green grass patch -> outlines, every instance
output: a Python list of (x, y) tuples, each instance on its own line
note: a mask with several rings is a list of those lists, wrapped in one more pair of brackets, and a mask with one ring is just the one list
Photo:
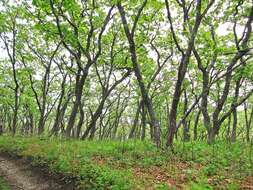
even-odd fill
[(0, 189), (3, 190), (10, 190), (10, 188), (3, 178), (0, 176)]
[(247, 144), (239, 142), (234, 144), (228, 144), (221, 141), (210, 146), (203, 142), (177, 143), (175, 145), (176, 154), (166, 151), (158, 150), (149, 142), (134, 141), (134, 140), (124, 142), (114, 141), (91, 141), (69, 140), (57, 138), (19, 137), (14, 138), (3, 135), (0, 139), (0, 151), (7, 151), (25, 157), (30, 158), (37, 164), (46, 165), (52, 171), (76, 178), (80, 189), (113, 189), (117, 190), (138, 189), (175, 189), (179, 188), (186, 189), (214, 189), (218, 187), (225, 189), (239, 189), (244, 178), (252, 176), (252, 155), (251, 146)]

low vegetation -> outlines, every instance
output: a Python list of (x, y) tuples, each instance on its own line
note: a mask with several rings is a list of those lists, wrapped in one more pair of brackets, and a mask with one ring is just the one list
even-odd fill
[(0, 178), (0, 189), (3, 190), (10, 190), (10, 187), (6, 184), (5, 180), (1, 177)]
[(253, 72), (253, 0), (56, 0), (0, 0), (0, 151), (28, 158), (38, 165), (66, 177), (67, 181), (75, 182), (78, 189), (106, 190), (137, 189), (194, 189), (253, 189)]
[(220, 141), (208, 147), (205, 143), (199, 142), (175, 143), (176, 151), (174, 154), (168, 151), (162, 150), (157, 150), (150, 142), (132, 141), (121, 142), (119, 141), (89, 141), (67, 140), (56, 138), (18, 137), (14, 138), (8, 136), (4, 136), (0, 138), (0, 150), (6, 152), (28, 158), (32, 159), (36, 165), (45, 166), (55, 173), (60, 173), (65, 175), (67, 180), (76, 179), (79, 189), (148, 189), (218, 189), (249, 189), (253, 187), (253, 156), (252, 145), (241, 142), (230, 144)]

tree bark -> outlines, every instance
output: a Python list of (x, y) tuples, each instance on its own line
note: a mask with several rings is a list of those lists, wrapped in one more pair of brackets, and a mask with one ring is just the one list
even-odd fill
[[(182, 53), (182, 57), (179, 66), (177, 76), (177, 80), (175, 86), (170, 112), (169, 119), (168, 134), (167, 139), (166, 146), (172, 148), (174, 139), (175, 133), (177, 129), (177, 113), (178, 105), (180, 100), (182, 89), (181, 89), (185, 76), (188, 66), (191, 55), (194, 45), (195, 40), (201, 21), (205, 14), (201, 14), (201, 1), (199, 0), (197, 1), (195, 22), (192, 32), (191, 30), (191, 35), (189, 40), (188, 43), (186, 51)], [(169, 5), (167, 0), (165, 0), (168, 17), (171, 22), (171, 18), (169, 9)], [(209, 5), (211, 6), (213, 2), (212, 0)], [(208, 9), (206, 9), (205, 12), (206, 13)], [(173, 34), (173, 29), (172, 32)]]
[[(233, 125), (231, 137), (231, 141), (234, 142), (236, 141), (236, 137), (237, 125), (237, 109), (238, 108), (234, 107), (233, 112)], [(234, 102), (235, 104), (238, 100), (240, 87), (241, 86), (240, 82), (241, 84), (241, 78), (236, 81), (235, 92)], [(233, 104), (232, 106), (234, 106)]]
[[(81, 69), (78, 73), (80, 74), (76, 76), (75, 94), (75, 99), (74, 104), (71, 111), (70, 117), (68, 121), (67, 127), (65, 133), (66, 137), (70, 137), (71, 133), (72, 128), (73, 129), (75, 122), (78, 110), (78, 108), (81, 103), (81, 99), (83, 92), (83, 88), (85, 83), (86, 77), (87, 79), (88, 72), (89, 66), (81, 75)], [(80, 75), (82, 76), (79, 76)]]
[(195, 117), (194, 126), (194, 137), (193, 138), (195, 142), (198, 138), (198, 127), (199, 119), (201, 111), (202, 110), (199, 110), (196, 115)]
[[(128, 40), (129, 45), (129, 49), (131, 56), (131, 60), (133, 65), (133, 69), (140, 89), (143, 101), (145, 104), (147, 108), (149, 114), (151, 125), (154, 131), (154, 139), (153, 139), (155, 142), (157, 147), (161, 147), (160, 140), (160, 126), (158, 121), (156, 117), (152, 102), (150, 98), (147, 90), (145, 86), (138, 62), (136, 50), (136, 47), (134, 39), (134, 33), (136, 25), (132, 28), (132, 32), (130, 32), (126, 18), (126, 14), (124, 9), (120, 3), (118, 3), (117, 6), (120, 13), (122, 22), (124, 27), (125, 34)], [(137, 25), (138, 20), (143, 9), (146, 4), (147, 1), (145, 0), (142, 6), (139, 10), (135, 22)]]
[(136, 138), (135, 134), (139, 119), (140, 112), (142, 105), (142, 101), (140, 102), (138, 101), (137, 109), (136, 112), (133, 125), (131, 129), (129, 134), (128, 139)]

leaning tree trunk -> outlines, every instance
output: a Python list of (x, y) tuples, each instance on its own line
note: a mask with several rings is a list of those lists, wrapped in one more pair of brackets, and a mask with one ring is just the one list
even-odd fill
[(231, 141), (234, 142), (236, 141), (236, 137), (237, 125), (237, 108), (233, 105), (237, 103), (239, 95), (239, 91), (241, 84), (240, 86), (241, 82), (241, 78), (239, 78), (236, 82), (235, 93), (234, 102), (232, 106), (234, 106), (233, 111), (233, 125), (231, 137)]
[(230, 139), (230, 135), (231, 121), (231, 114), (228, 118), (228, 122), (226, 130), (226, 140), (229, 141)]
[(18, 98), (19, 100), (18, 95), (18, 89), (16, 86), (15, 91), (15, 103), (13, 113), (14, 111), (13, 115), (12, 126), (12, 134), (14, 135), (16, 134), (17, 122), (18, 107)]
[(233, 125), (231, 135), (231, 142), (235, 142), (236, 141), (237, 129), (237, 109), (235, 108), (233, 112)]
[[(129, 45), (129, 49), (131, 56), (131, 60), (133, 65), (133, 69), (136, 77), (142, 97), (142, 99), (147, 108), (147, 110), (149, 114), (150, 122), (154, 132), (154, 139), (153, 139), (156, 144), (157, 148), (161, 146), (160, 137), (160, 126), (156, 116), (151, 98), (149, 96), (147, 88), (145, 86), (141, 72), (137, 57), (135, 41), (134, 40), (134, 36), (135, 28), (132, 28), (132, 32), (130, 32), (130, 31), (126, 17), (126, 14), (124, 9), (120, 3), (118, 3), (117, 6), (120, 13), (122, 22), (124, 27), (125, 34), (128, 40)], [(142, 6), (139, 10), (139, 12), (138, 16), (140, 16), (141, 13), (143, 9), (147, 2), (145, 0)], [(138, 17), (136, 17), (136, 22), (138, 21), (139, 17)]]
[(140, 102), (138, 102), (137, 108), (135, 116), (133, 125), (130, 131), (128, 138), (131, 139), (136, 137), (135, 134), (139, 119), (139, 116), (142, 105), (142, 101)]
[(84, 116), (85, 114), (83, 109), (83, 105), (81, 104), (80, 104), (79, 108), (80, 114), (80, 116), (79, 121), (77, 125), (76, 138), (79, 138), (80, 137), (81, 129), (83, 125), (84, 121)]
[(145, 140), (146, 130), (146, 117), (147, 113), (145, 107), (144, 103), (143, 105), (142, 103), (142, 109), (141, 113), (142, 117), (141, 121), (142, 129), (141, 136), (141, 140)]
[(45, 120), (44, 115), (45, 117), (44, 111), (45, 113), (44, 108), (40, 114), (40, 117), (38, 127), (38, 135), (40, 135), (44, 132)]
[[(85, 82), (86, 79), (88, 74), (88, 69), (85, 71), (84, 71), (80, 78), (79, 74), (76, 79), (75, 94), (75, 98), (74, 104), (72, 108), (71, 114), (69, 119), (65, 133), (66, 137), (70, 137), (72, 129), (73, 129), (75, 122), (78, 111), (78, 108), (81, 103), (81, 98), (83, 93), (83, 89)], [(80, 71), (79, 73), (81, 73)]]
[(196, 118), (195, 116), (194, 126), (194, 130), (193, 128), (194, 132), (194, 137), (193, 138), (195, 142), (198, 138), (198, 127), (199, 119), (201, 111), (200, 109), (197, 113)]
[(245, 114), (246, 128), (246, 138), (247, 142), (250, 142), (250, 131), (252, 123), (253, 115), (253, 106), (252, 106), (250, 114), (250, 118), (248, 120), (247, 112), (248, 114), (246, 104), (245, 106)]
[[(187, 118), (183, 118), (182, 125), (183, 123), (183, 141), (188, 141), (190, 140), (189, 127), (188, 123), (186, 119)], [(187, 111), (188, 105), (188, 100), (186, 92), (186, 90), (184, 90), (184, 115)]]

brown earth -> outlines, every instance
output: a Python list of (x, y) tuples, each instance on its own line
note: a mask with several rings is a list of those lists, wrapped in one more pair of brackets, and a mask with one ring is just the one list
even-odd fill
[(73, 182), (66, 183), (66, 181), (61, 177), (54, 174), (50, 174), (46, 168), (33, 166), (29, 160), (15, 156), (10, 155), (5, 153), (0, 153), (0, 176), (2, 176), (6, 182), (11, 188), (13, 190), (75, 190)]

